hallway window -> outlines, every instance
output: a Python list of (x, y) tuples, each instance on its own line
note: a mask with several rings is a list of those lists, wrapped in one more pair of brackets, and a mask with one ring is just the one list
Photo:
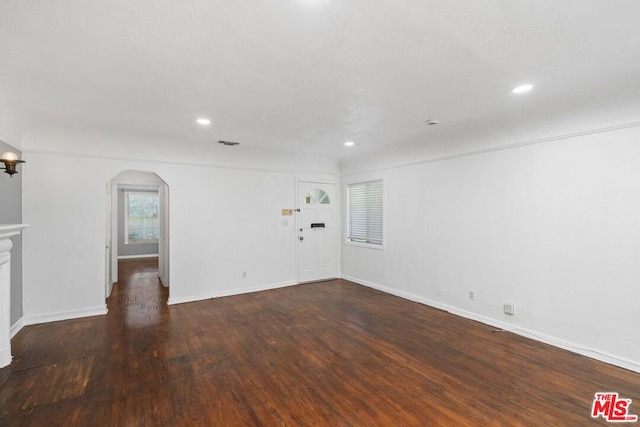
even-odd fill
[(125, 244), (145, 244), (158, 243), (159, 231), (159, 206), (158, 193), (150, 192), (125, 192)]

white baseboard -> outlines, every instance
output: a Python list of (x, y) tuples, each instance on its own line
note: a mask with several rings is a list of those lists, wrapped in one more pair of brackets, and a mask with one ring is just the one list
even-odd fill
[(143, 254), (141, 255), (128, 255), (118, 256), (117, 258), (118, 260), (123, 259), (130, 259), (149, 258), (158, 258), (159, 256), (159, 254)]
[(239, 288), (222, 291), (216, 291), (209, 293), (192, 296), (173, 298), (170, 296), (168, 301), (168, 305), (178, 304), (198, 301), (215, 298), (237, 295), (285, 287), (296, 285), (298, 284), (294, 282), (282, 282), (270, 284), (262, 285), (249, 288)]
[(25, 326), (24, 317), (21, 317), (15, 324), (11, 326), (10, 331), (10, 338), (12, 338)]
[(582, 345), (571, 342), (539, 332), (525, 328), (518, 327), (510, 323), (505, 322), (429, 299), (410, 293), (345, 275), (343, 275), (343, 279), (390, 294), (448, 312), (455, 315), (479, 322), (538, 341), (597, 360), (633, 371), (640, 373), (640, 362), (633, 361), (605, 353), (598, 350), (587, 348)]
[(106, 315), (108, 310), (106, 304), (105, 305), (96, 307), (79, 310), (75, 310), (63, 312), (50, 313), (32, 316), (27, 316), (23, 317), (24, 321), (24, 325), (31, 325), (52, 322), (93, 316), (102, 315)]

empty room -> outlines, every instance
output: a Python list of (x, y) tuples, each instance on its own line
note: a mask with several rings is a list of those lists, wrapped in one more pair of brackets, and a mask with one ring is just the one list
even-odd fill
[(640, 37), (639, 2), (414, 0), (224, 0), (52, 1), (2, 0), (0, 9), (0, 426), (568, 426), (637, 424), (640, 410)]

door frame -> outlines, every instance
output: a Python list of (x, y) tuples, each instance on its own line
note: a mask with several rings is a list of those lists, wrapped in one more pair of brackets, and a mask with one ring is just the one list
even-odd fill
[(294, 186), (295, 226), (294, 234), (295, 242), (295, 279), (297, 284), (306, 282), (300, 282), (299, 269), (300, 254), (299, 256), (300, 246), (298, 240), (299, 239), (300, 219), (299, 213), (301, 208), (299, 194), (299, 184), (304, 183), (323, 184), (334, 185), (336, 190), (335, 214), (334, 222), (335, 224), (335, 240), (336, 262), (336, 278), (341, 278), (341, 261), (342, 247), (341, 243), (342, 229), (342, 204), (341, 187), (338, 182), (332, 180), (316, 179), (308, 179), (296, 178)]
[[(170, 227), (169, 216), (169, 188), (167, 183), (158, 175), (154, 172), (127, 170), (116, 175), (107, 185), (107, 202), (106, 259), (107, 263), (106, 268), (105, 298), (109, 298), (114, 284), (118, 282), (118, 235), (119, 231), (118, 222), (119, 211), (118, 206), (118, 190), (123, 189), (142, 189), (158, 191), (159, 203), (159, 220), (160, 226), (159, 241), (158, 276), (164, 287), (169, 287), (170, 258), (169, 245), (169, 231)], [(154, 180), (147, 180), (127, 177), (127, 173), (144, 174), (156, 176)]]

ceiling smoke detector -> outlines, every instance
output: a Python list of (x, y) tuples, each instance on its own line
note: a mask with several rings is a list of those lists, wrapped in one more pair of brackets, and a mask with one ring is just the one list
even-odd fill
[(430, 119), (426, 120), (426, 122), (428, 125), (435, 125), (439, 124), (439, 119)]
[(226, 146), (236, 146), (240, 144), (239, 142), (235, 142), (229, 141), (220, 140), (219, 143)]

